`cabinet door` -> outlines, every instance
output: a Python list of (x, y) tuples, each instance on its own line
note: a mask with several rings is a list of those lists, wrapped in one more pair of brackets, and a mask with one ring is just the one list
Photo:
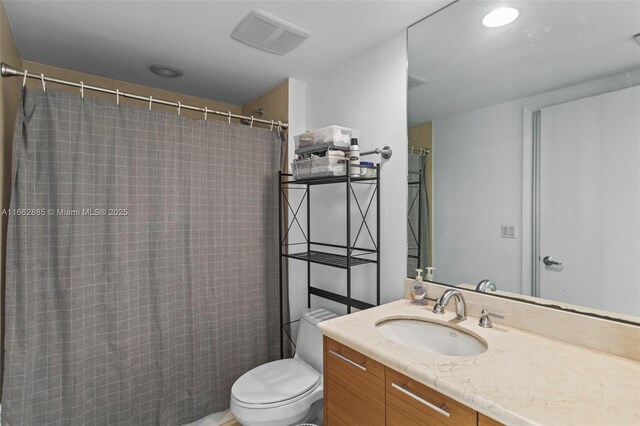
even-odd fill
[(480, 413), (478, 413), (478, 426), (503, 426), (503, 424), (491, 418)]
[(359, 426), (363, 425), (372, 426), (385, 425), (385, 369), (383, 365), (331, 339), (324, 337), (324, 384), (325, 422), (326, 426)]
[(445, 396), (438, 392), (389, 368), (386, 368), (386, 424), (390, 426), (454, 425), (477, 425), (477, 412)]

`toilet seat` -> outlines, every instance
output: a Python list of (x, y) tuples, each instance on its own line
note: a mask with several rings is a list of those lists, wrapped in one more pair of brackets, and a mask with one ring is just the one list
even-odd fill
[(321, 382), (321, 374), (298, 358), (273, 361), (255, 368), (246, 373), (237, 380), (232, 387), (231, 394), (237, 405), (249, 408), (272, 408), (292, 403), (314, 392)]

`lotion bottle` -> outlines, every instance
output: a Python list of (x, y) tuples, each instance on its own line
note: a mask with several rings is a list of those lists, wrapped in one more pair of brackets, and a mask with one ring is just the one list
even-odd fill
[(360, 153), (358, 143), (358, 138), (352, 138), (350, 148), (349, 154), (350, 164), (350, 168), (349, 173), (351, 177), (360, 177), (361, 170), (360, 165)]

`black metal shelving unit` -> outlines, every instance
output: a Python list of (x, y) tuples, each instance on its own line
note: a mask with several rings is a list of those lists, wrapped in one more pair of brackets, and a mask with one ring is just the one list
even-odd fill
[[(280, 251), (280, 289), (282, 297), (283, 283), (283, 263), (285, 259), (295, 259), (307, 263), (307, 306), (311, 308), (311, 295), (323, 298), (345, 305), (349, 314), (353, 308), (361, 310), (380, 305), (380, 181), (381, 169), (380, 164), (360, 167), (375, 169), (375, 177), (368, 178), (364, 177), (336, 176), (294, 180), (292, 174), (280, 173), (279, 177)], [(346, 185), (345, 207), (347, 212), (346, 217), (345, 244), (333, 244), (311, 239), (311, 189), (318, 185)], [(375, 286), (376, 290), (375, 304), (353, 298), (351, 292), (352, 268), (368, 264), (375, 264), (376, 272)], [(312, 285), (312, 263), (345, 270), (346, 295), (327, 291)], [(289, 323), (284, 323), (284, 314), (281, 303), (280, 318), (281, 327), (280, 331), (281, 355), (283, 356), (284, 334)], [(290, 231), (296, 225), (301, 232), (303, 241), (289, 241)], [(370, 185), (372, 190), (360, 194), (360, 199), (353, 188), (357, 185)], [(352, 216), (359, 213), (359, 221), (355, 238), (352, 238)], [(298, 202), (291, 204), (289, 191), (304, 191)], [(367, 218), (375, 202), (375, 234)], [(371, 247), (365, 247), (357, 243), (364, 234), (369, 236)], [(306, 214), (306, 225), (302, 225), (299, 219)], [(346, 171), (350, 170), (347, 161)]]
[[(421, 268), (420, 262), (422, 257), (422, 216), (423, 212), (421, 210), (423, 199), (422, 191), (423, 181), (423, 171), (416, 172), (409, 172), (409, 178), (408, 187), (416, 189), (415, 194), (409, 202), (407, 214), (408, 236), (408, 261), (416, 260), (415, 270)], [(417, 224), (411, 223), (411, 213), (417, 211)], [(413, 180), (416, 174), (418, 175), (417, 180)]]

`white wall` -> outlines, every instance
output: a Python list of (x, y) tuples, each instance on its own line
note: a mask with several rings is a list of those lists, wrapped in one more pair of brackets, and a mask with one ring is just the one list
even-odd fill
[[(406, 220), (407, 128), (406, 95), (407, 63), (406, 30), (386, 41), (305, 83), (305, 129), (315, 129), (334, 124), (361, 130), (360, 147), (364, 151), (388, 145), (394, 150), (392, 158), (383, 164), (381, 188), (381, 303), (402, 298), (406, 266)], [(345, 192), (343, 187), (316, 187), (312, 188), (312, 220), (312, 240), (341, 244), (345, 244)], [(306, 307), (306, 263), (298, 261), (290, 261), (290, 298), (292, 319), (298, 318), (301, 309)], [(346, 294), (346, 276), (345, 271), (313, 264), (311, 285), (341, 294)], [(375, 302), (375, 269), (372, 265), (352, 268), (353, 297), (370, 302)], [(344, 307), (313, 296), (312, 306), (325, 306), (344, 313)], [(369, 219), (375, 233), (375, 215), (370, 214)], [(378, 161), (380, 156), (369, 156), (362, 160)], [(295, 108), (301, 97), (290, 105), (290, 112)], [(366, 245), (366, 238), (362, 235), (359, 241)]]
[[(288, 83), (289, 96), (288, 103), (288, 122), (289, 126), (288, 131), (288, 156), (289, 162), (294, 156), (295, 149), (294, 142), (294, 136), (303, 133), (306, 129), (306, 83), (302, 81), (291, 78), (289, 78)], [(288, 170), (290, 173), (290, 164), (288, 164)]]
[[(434, 120), (433, 127), (433, 177), (434, 183), (433, 206), (435, 279), (439, 282), (454, 284), (461, 283), (477, 284), (481, 280), (487, 278), (496, 282), (500, 290), (520, 292), (522, 254), (521, 250), (522, 220), (522, 104), (512, 102)], [(501, 224), (516, 225), (518, 230), (518, 239), (507, 239), (500, 236)]]

